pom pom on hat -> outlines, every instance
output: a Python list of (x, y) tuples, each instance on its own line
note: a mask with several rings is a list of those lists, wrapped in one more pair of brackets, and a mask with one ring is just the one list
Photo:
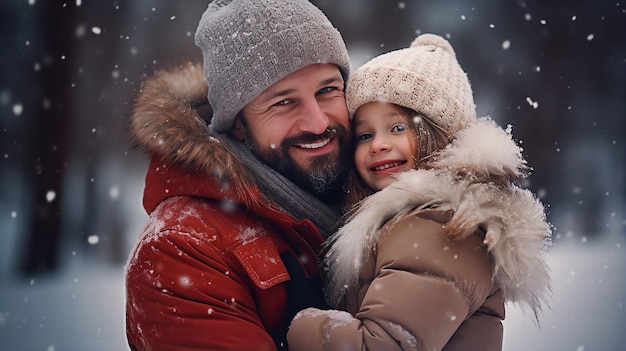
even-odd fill
[(392, 103), (417, 111), (452, 135), (476, 121), (476, 113), (472, 90), (467, 76), (457, 61), (455, 53), (449, 42), (440, 36), (432, 34), (424, 34), (417, 37), (408, 48), (396, 50), (377, 56), (357, 69), (349, 79), (346, 92), (347, 103), (351, 118), (359, 107), (366, 103), (376, 101)]
[(200, 21), (195, 34), (196, 45), (202, 50), (204, 62), (204, 74), (209, 86), (208, 100), (214, 112), (211, 124), (214, 130), (221, 132), (229, 130), (233, 125), (236, 114), (248, 103), (271, 85), (288, 75), (308, 65), (318, 63), (333, 63), (337, 65), (345, 79), (349, 76), (350, 62), (345, 44), (340, 34), (321, 11), (307, 0), (215, 0), (209, 4)]

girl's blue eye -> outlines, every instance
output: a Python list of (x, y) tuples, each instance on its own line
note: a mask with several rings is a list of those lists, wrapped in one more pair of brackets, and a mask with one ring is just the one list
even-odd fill
[(393, 132), (401, 132), (406, 130), (406, 126), (403, 124), (398, 124), (394, 126), (393, 126), (391, 130)]
[(372, 136), (372, 134), (370, 133), (362, 133), (364, 134), (360, 134), (357, 139), (359, 141), (363, 141), (371, 138)]

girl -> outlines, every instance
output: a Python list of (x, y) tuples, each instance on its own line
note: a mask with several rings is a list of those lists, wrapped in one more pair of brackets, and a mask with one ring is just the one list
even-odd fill
[(348, 215), (345, 225), (328, 240), (324, 258), (327, 300), (336, 310), (306, 309), (295, 316), (288, 334), (289, 350), (501, 350), (506, 302), (518, 302), (530, 308), (536, 319), (549, 291), (549, 274), (544, 255), (551, 233), (542, 205), (532, 193), (516, 185), (525, 176), (526, 164), (508, 129), (504, 131), (488, 118), (476, 119), (471, 87), (449, 43), (440, 36), (425, 34), (418, 37), (409, 48), (383, 54), (360, 67), (349, 80), (346, 95), (356, 141), (354, 172), (347, 203), (359, 205)]

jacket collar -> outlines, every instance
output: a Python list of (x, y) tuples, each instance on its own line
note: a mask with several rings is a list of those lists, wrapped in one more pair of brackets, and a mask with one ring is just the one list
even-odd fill
[(258, 192), (254, 187), (251, 174), (236, 156), (209, 129), (206, 121), (211, 114), (210, 106), (206, 102), (208, 88), (200, 65), (187, 64), (177, 68), (158, 72), (144, 83), (136, 99), (134, 108), (131, 115), (129, 134), (135, 147), (148, 154), (151, 160), (146, 180), (146, 186), (144, 192), (144, 206), (149, 213), (164, 199), (172, 196), (183, 195), (201, 196), (219, 199), (228, 199), (234, 202), (249, 205), (256, 205), (260, 198)]

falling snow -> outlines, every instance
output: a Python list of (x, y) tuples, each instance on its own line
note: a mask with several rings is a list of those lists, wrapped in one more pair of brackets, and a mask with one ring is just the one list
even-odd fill
[(23, 111), (23, 106), (20, 104), (17, 104), (13, 105), (13, 113), (17, 116), (21, 115)]
[(534, 108), (532, 109), (537, 109), (538, 107), (538, 102), (534, 101), (529, 97), (527, 97), (526, 100), (528, 104), (532, 107)]
[[(183, 12), (177, 3), (159, 0), (149, 6), (125, 2), (65, 1), (60, 7), (77, 15), (60, 18), (71, 22), (62, 45), (49, 46), (40, 27), (48, 1), (27, 0), (6, 3), (6, 15), (19, 18), (21, 31), (3, 33), (14, 43), (3, 55), (5, 71), (0, 87), (1, 128), (0, 149), (0, 227), (3, 233), (0, 256), (0, 350), (127, 350), (124, 328), (124, 291), (123, 268), (126, 258), (148, 218), (141, 203), (147, 160), (131, 150), (122, 137), (127, 110), (144, 77), (182, 58), (199, 58), (193, 39), (196, 20), (207, 4), (190, 2)], [(407, 0), (377, 6), (381, 13), (370, 14), (365, 5), (355, 14), (333, 14), (342, 29), (358, 23), (363, 38), (348, 45), (354, 65), (380, 52), (405, 45), (413, 33), (437, 32), (453, 42), (459, 59), (471, 78), (477, 110), (504, 123), (513, 122), (523, 137), (533, 172), (527, 182), (550, 205), (549, 216), (557, 225), (555, 246), (550, 248), (551, 266), (555, 279), (553, 304), (543, 314), (540, 328), (528, 321), (529, 317), (512, 305), (506, 313), (504, 350), (621, 350), (626, 345), (624, 307), (625, 281), (623, 168), (624, 144), (623, 122), (614, 116), (623, 116), (624, 66), (626, 61), (619, 41), (611, 40), (620, 29), (609, 26), (623, 24), (626, 7), (623, 2), (584, 4), (561, 1), (557, 17), (548, 8), (521, 1), (488, 6), (469, 1), (447, 6), (443, 2), (416, 6)], [(59, 253), (60, 268), (51, 275), (17, 277), (16, 264), (24, 253), (35, 210), (33, 203), (44, 200), (46, 208), (57, 206), (64, 227)], [(45, 118), (57, 118), (59, 111), (67, 113), (62, 129), (66, 143), (49, 142), (33, 155), (29, 150), (42, 143), (40, 130), (50, 127)], [(67, 72), (69, 78), (52, 86), (69, 95), (67, 102), (43, 87), (51, 72)], [(146, 246), (159, 239), (165, 222), (148, 219)], [(192, 287), (194, 282), (186, 275), (154, 284), (165, 292), (170, 284)], [(43, 182), (32, 174), (63, 174), (60, 184)], [(59, 165), (44, 167), (47, 156), (64, 153)], [(252, 241), (265, 234), (242, 230), (242, 240)], [(223, 201), (222, 210), (230, 213), (239, 209), (235, 202)], [(323, 9), (349, 9), (351, 2), (339, 2)], [(189, 216), (199, 219), (196, 213), (166, 213), (166, 217)], [(338, 324), (351, 320), (348, 314), (333, 316)], [(252, 33), (235, 32), (233, 38), (249, 37)], [(45, 183), (43, 195), (34, 188)], [(46, 51), (48, 47), (63, 47), (61, 51)], [(218, 240), (216, 234), (204, 239)], [(216, 313), (208, 307), (207, 316)]]
[(120, 195), (120, 191), (118, 186), (112, 186), (109, 190), (109, 197), (114, 200), (118, 199)]
[(51, 190), (46, 193), (46, 200), (47, 202), (51, 202), (55, 200), (56, 196), (56, 192)]

